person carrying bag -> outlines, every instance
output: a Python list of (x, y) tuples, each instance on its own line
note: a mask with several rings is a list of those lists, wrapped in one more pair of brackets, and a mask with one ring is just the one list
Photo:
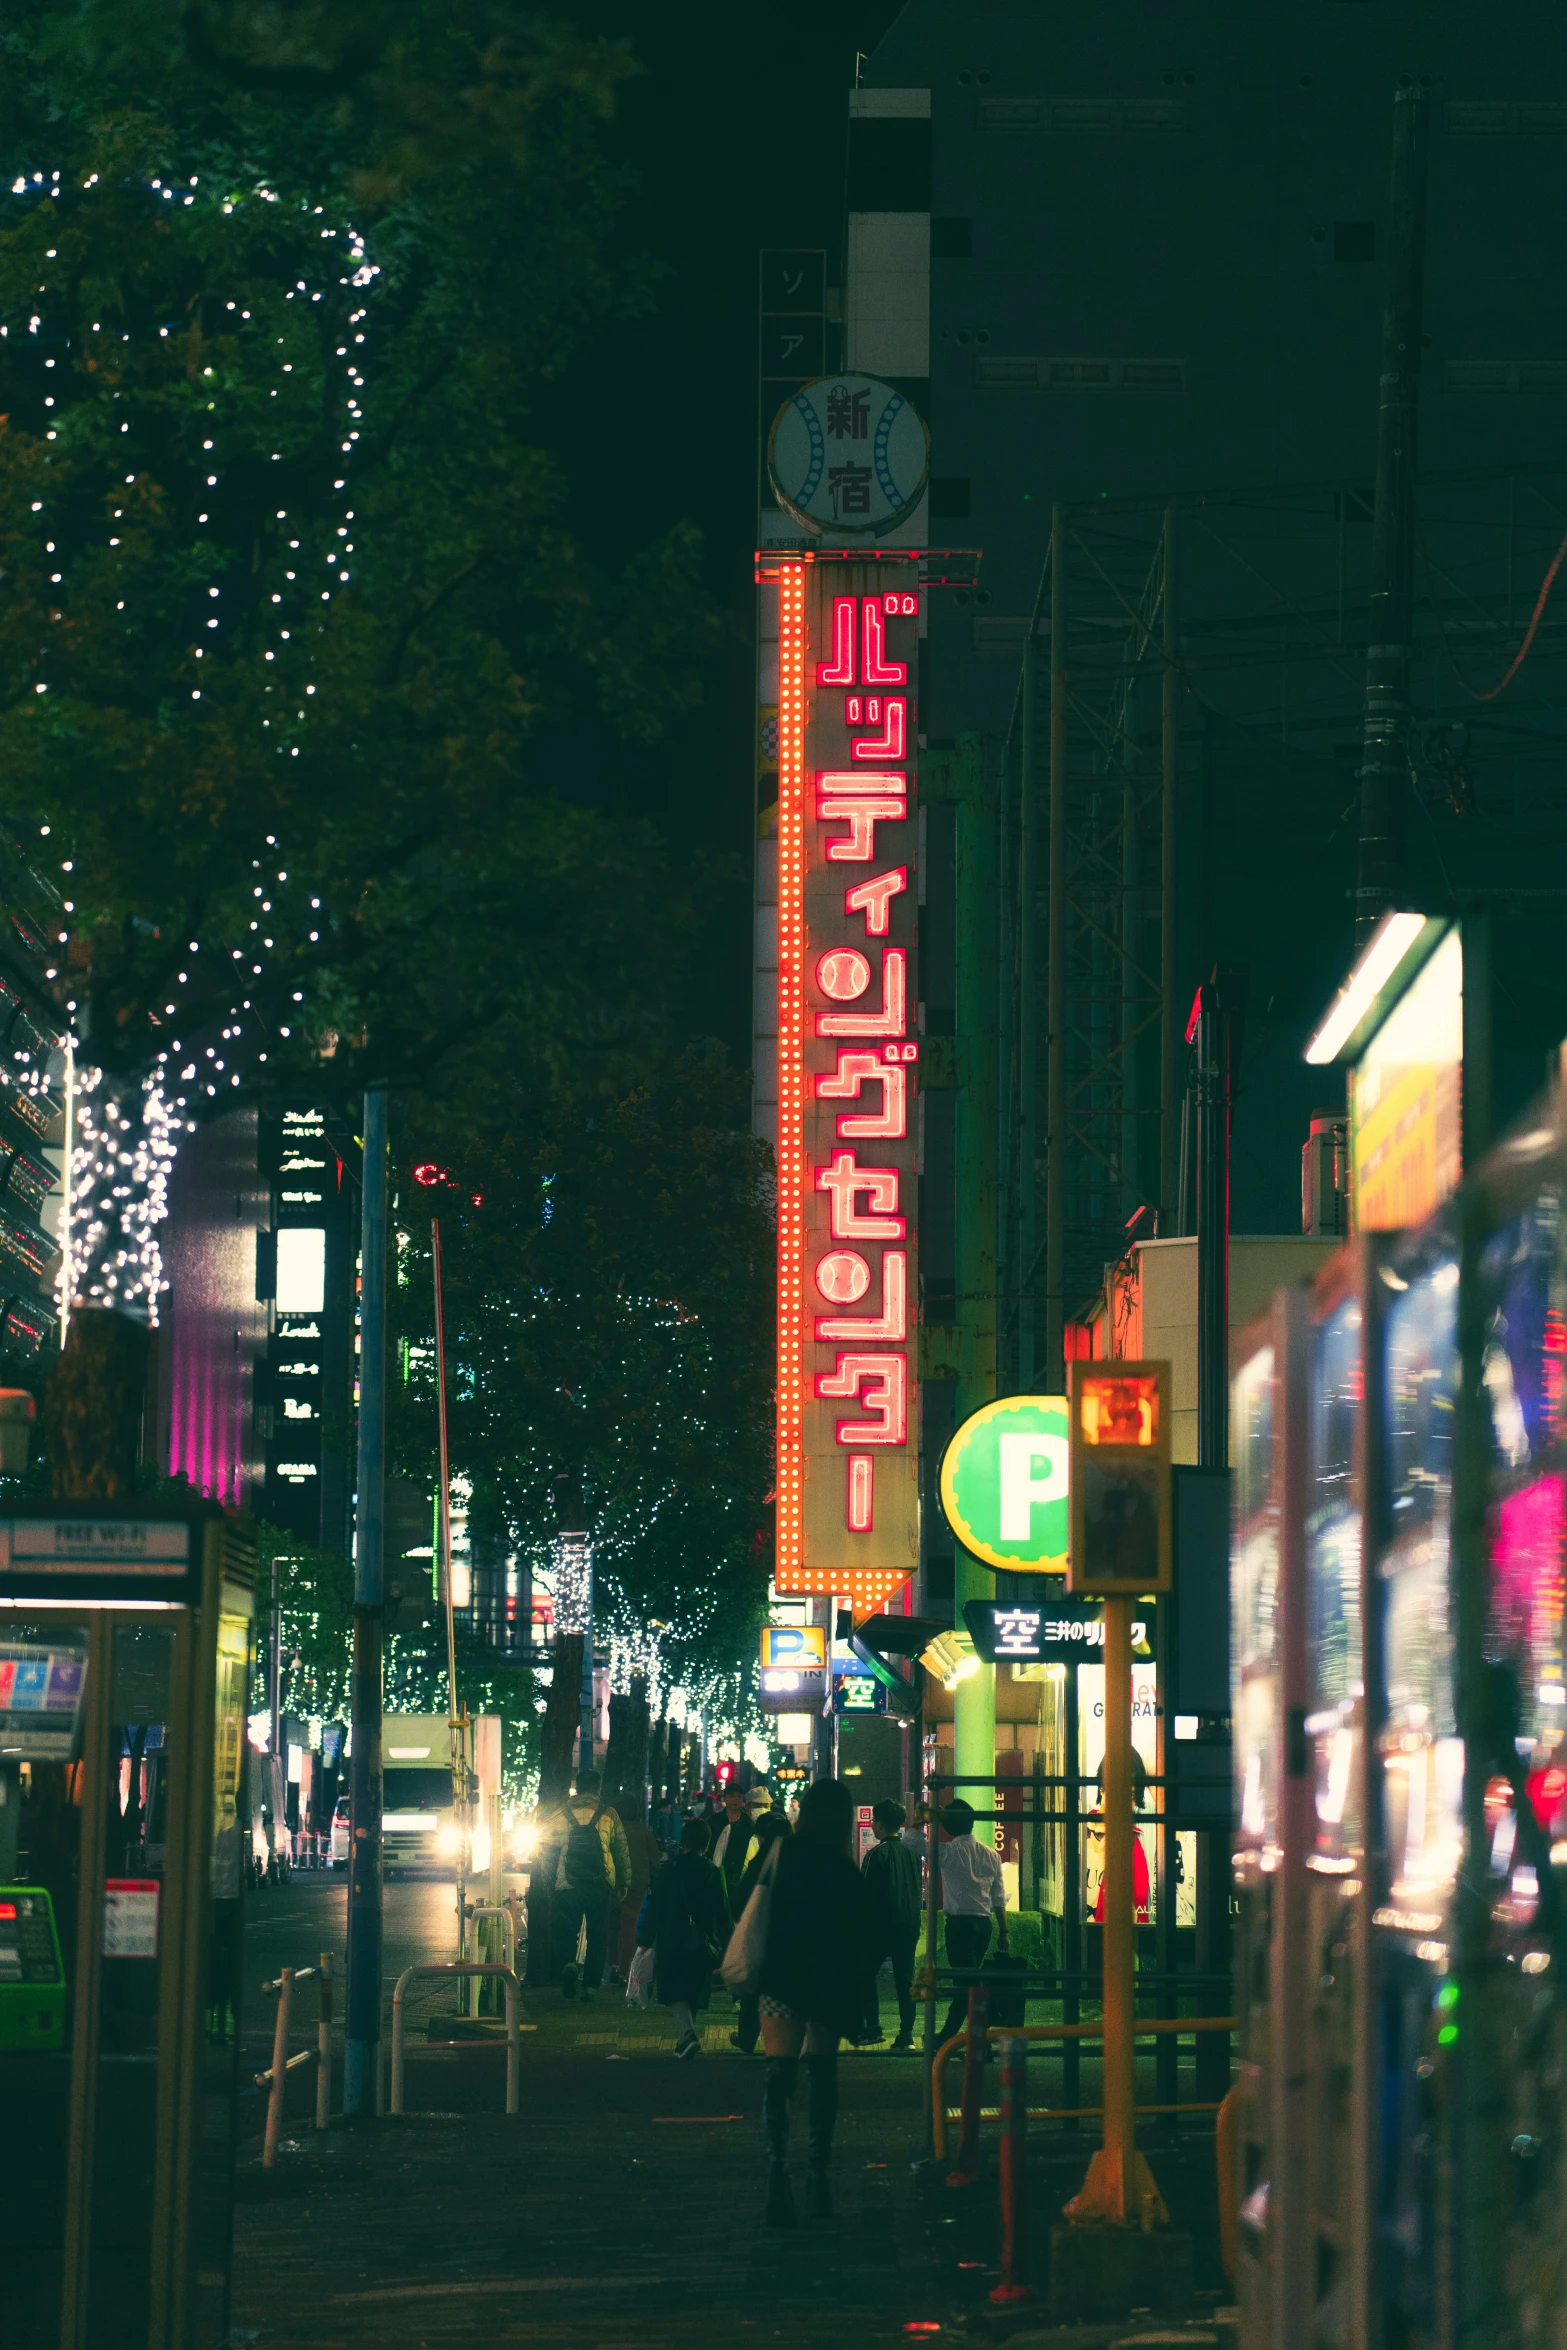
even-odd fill
[(781, 1841), (775, 1841), (764, 1858), (744, 1910), (729, 1939), (719, 1972), (726, 1987), (738, 1999), (757, 1992), (768, 1941), (773, 1887)]

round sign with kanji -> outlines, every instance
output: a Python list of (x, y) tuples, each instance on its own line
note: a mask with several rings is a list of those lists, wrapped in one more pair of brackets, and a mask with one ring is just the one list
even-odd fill
[(839, 537), (877, 536), (897, 526), (915, 510), (924, 489), (930, 456), (926, 425), (906, 397), (888, 384), (860, 373), (848, 372), (807, 383), (781, 406), (775, 418), (768, 441), (768, 472), (780, 504), (806, 526)]
[(940, 1469), (940, 1494), (944, 1514), (955, 1535), (972, 1555), (993, 1567), (1017, 1571), (1066, 1572), (1069, 1537), (1069, 1408), (1066, 1396), (1011, 1396), (986, 1405), (960, 1425), (947, 1446)]

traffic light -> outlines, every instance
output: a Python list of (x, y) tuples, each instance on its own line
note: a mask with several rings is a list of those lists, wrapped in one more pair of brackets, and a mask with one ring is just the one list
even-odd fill
[(727, 1790), (736, 1778), (737, 1764), (731, 1759), (723, 1759), (718, 1761), (715, 1767), (715, 1780), (720, 1795)]
[(1070, 1538), (1066, 1587), (1069, 1594), (1104, 1597), (1168, 1593), (1171, 1588), (1171, 1490), (1168, 1364), (1160, 1362), (1075, 1362), (1070, 1365)]

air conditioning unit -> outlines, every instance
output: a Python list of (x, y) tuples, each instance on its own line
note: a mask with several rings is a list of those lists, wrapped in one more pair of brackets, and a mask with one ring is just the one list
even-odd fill
[(1302, 1226), (1305, 1236), (1315, 1238), (1347, 1238), (1350, 1230), (1350, 1153), (1348, 1117), (1337, 1111), (1322, 1111), (1312, 1116), (1309, 1137), (1302, 1151)]

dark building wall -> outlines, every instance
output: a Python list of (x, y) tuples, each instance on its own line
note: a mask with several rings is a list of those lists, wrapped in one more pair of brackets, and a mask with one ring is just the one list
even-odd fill
[(184, 1474), (197, 1490), (233, 1507), (253, 1506), (261, 1473), (253, 1405), (256, 1364), (266, 1341), (267, 1311), (257, 1298), (257, 1236), (267, 1223), (268, 1189), (257, 1169), (258, 1120), (255, 1110), (240, 1110), (184, 1136), (170, 1176), (168, 1219), (158, 1231), (168, 1289), (161, 1306), (158, 1344), (159, 1424), (155, 1456), (174, 1474)]
[[(1426, 740), (1410, 803), (1406, 897), (1440, 911), (1478, 889), (1497, 895), (1498, 1114), (1521, 1106), (1567, 1016), (1549, 903), (1518, 898), (1567, 847), (1560, 698), (1567, 680), (1547, 639), (1499, 706), (1475, 699), (1504, 672), (1562, 530), (1555, 475), (1567, 437), (1567, 320), (1554, 296), (1567, 228), (1567, 77), (1556, 15), (1540, 4), (1491, 15), (1448, 0), (1318, 0), (1277, 10), (1123, 2), (1088, 12), (913, 0), (866, 63), (867, 85), (929, 95), (931, 544), (984, 550), (976, 588), (932, 595), (922, 725), (939, 742), (975, 728), (999, 743), (1015, 718), (1022, 642), (1039, 583), (1052, 506), (1148, 500), (1139, 527), (1156, 532), (1161, 501), (1207, 489), (1250, 497), (1244, 522), (1219, 503), (1182, 523), (1182, 609), (1194, 636), (1230, 619), (1250, 640), (1232, 669), (1193, 658), (1182, 710), (1179, 983), (1183, 999), (1220, 956), (1247, 962), (1252, 980), (1237, 1135), (1235, 1215), (1240, 1229), (1292, 1229), (1306, 1117), (1339, 1082), (1298, 1057), (1351, 955), (1358, 744), (1394, 93), (1404, 75), (1432, 80), (1418, 593), (1426, 614), (1415, 696)], [(862, 95), (850, 120), (851, 188), (875, 185), (870, 139), (888, 135)]]

